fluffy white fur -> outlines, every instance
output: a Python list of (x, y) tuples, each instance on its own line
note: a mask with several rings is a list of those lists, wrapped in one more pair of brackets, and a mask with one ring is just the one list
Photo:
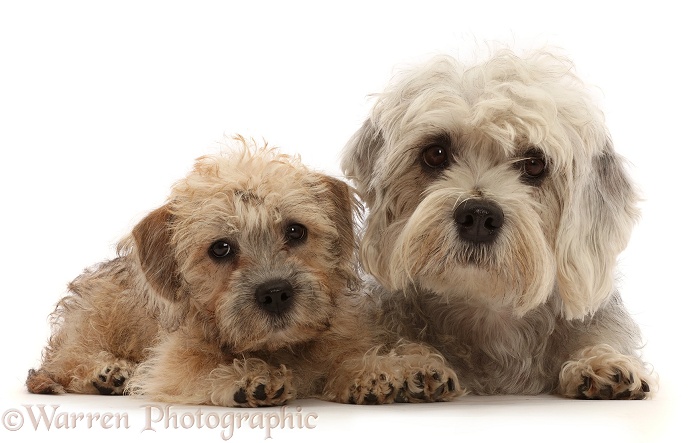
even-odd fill
[[(353, 180), (369, 211), (360, 250), (364, 267), (379, 282), (373, 290), (380, 294), (384, 321), (397, 337), (421, 338), (438, 347), (457, 369), (462, 384), (477, 393), (536, 393), (556, 390), (569, 397), (606, 398), (644, 398), (653, 382), (635, 352), (640, 345), (638, 329), (623, 308), (613, 283), (617, 255), (625, 248), (638, 215), (636, 193), (612, 144), (602, 115), (569, 61), (543, 51), (520, 57), (508, 51), (500, 51), (482, 63), (466, 66), (451, 57), (441, 56), (422, 66), (401, 73), (379, 96), (368, 119), (347, 145), (342, 165), (346, 175)], [(471, 200), (489, 202), (501, 209), (505, 220), (492, 241), (476, 243), (462, 238), (453, 215), (457, 206)], [(584, 358), (587, 347), (600, 355), (610, 348), (614, 358), (599, 361), (628, 361), (622, 364), (605, 363), (613, 381), (608, 389), (590, 378), (594, 371), (561, 371), (562, 366)], [(423, 158), (429, 149), (442, 149), (446, 157), (441, 167), (430, 167)], [(525, 166), (536, 159), (546, 165), (539, 180), (526, 174)]]

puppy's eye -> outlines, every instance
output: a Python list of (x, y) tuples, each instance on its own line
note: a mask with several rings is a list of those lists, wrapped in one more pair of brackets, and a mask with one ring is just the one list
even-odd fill
[(443, 146), (437, 145), (432, 145), (426, 148), (425, 148), (422, 154), (422, 159), (425, 165), (433, 169), (438, 169), (447, 167), (448, 163), (448, 155), (447, 150)]
[(299, 243), (304, 241), (307, 237), (307, 228), (301, 224), (295, 223), (287, 226), (285, 231), (285, 235), (287, 242), (292, 243)]
[(218, 260), (233, 258), (236, 254), (236, 249), (229, 241), (225, 240), (218, 240), (213, 243), (209, 248), (208, 252), (211, 258)]

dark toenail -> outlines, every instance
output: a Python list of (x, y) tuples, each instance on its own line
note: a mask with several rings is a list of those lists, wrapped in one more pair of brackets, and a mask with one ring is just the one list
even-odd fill
[(613, 398), (621, 400), (623, 399), (627, 399), (631, 398), (632, 394), (632, 392), (633, 391), (627, 390), (618, 394)]
[(260, 400), (266, 400), (267, 396), (265, 388), (265, 385), (261, 384), (259, 385), (258, 385), (253, 394), (254, 398)]
[(407, 403), (408, 401), (407, 397), (406, 396), (406, 389), (403, 387), (398, 391), (396, 396), (394, 400), (397, 403)]
[(608, 385), (601, 389), (599, 393), (599, 397), (603, 399), (611, 399), (614, 395), (613, 389), (612, 386)]
[(285, 390), (285, 387), (283, 386), (278, 389), (273, 398), (274, 399), (276, 399), (282, 396)]
[(414, 379), (416, 387), (421, 388), (425, 387), (424, 386), (424, 375), (420, 372), (418, 372), (414, 377)]
[(238, 404), (244, 404), (248, 402), (247, 397), (245, 389), (241, 388), (234, 395), (234, 402)]
[(370, 405), (378, 404), (377, 403), (378, 399), (376, 395), (374, 393), (370, 392), (364, 396), (364, 403)]
[(93, 386), (96, 388), (100, 395), (113, 395), (114, 393), (112, 389), (108, 387), (98, 385), (96, 382), (92, 382)]

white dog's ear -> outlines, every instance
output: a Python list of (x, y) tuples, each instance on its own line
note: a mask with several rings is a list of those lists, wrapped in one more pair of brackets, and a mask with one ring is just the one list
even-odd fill
[(133, 228), (132, 235), (135, 245), (135, 249), (141, 270), (152, 292), (157, 295), (156, 299), (147, 301), (155, 304), (165, 326), (169, 329), (175, 329), (183, 315), (185, 305), (182, 301), (181, 278), (174, 254), (172, 239), (171, 224), (173, 217), (167, 204), (150, 213)]
[(366, 204), (370, 207), (374, 204), (377, 190), (373, 187), (372, 183), (376, 161), (384, 144), (382, 136), (369, 117), (362, 126), (351, 138), (347, 143), (342, 157), (341, 166), (342, 170), (347, 178), (353, 181), (359, 194)]
[(626, 247), (634, 224), (639, 214), (636, 204), (638, 199), (634, 188), (620, 160), (609, 141), (605, 150), (593, 158), (591, 168), (576, 177), (567, 191), (568, 199), (565, 203), (556, 241), (556, 250), (558, 273), (558, 287), (563, 304), (562, 313), (568, 319), (579, 319), (596, 311), (614, 291), (614, 273), (618, 254)]
[(385, 140), (371, 118), (364, 122), (362, 126), (351, 138), (347, 144), (342, 157), (341, 167), (346, 177), (354, 182), (358, 194), (364, 201), (370, 212), (367, 223), (360, 246), (360, 256), (364, 269), (375, 277), (386, 286), (390, 285), (389, 272), (389, 257), (383, 253), (383, 242), (382, 235), (390, 216), (390, 211), (383, 207), (381, 190), (373, 184), (377, 181), (376, 163), (383, 151)]

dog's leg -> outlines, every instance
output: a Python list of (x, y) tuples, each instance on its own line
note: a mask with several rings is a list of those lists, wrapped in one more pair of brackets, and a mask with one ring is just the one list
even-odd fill
[(26, 383), (27, 387), (30, 392), (38, 394), (58, 394), (67, 393), (114, 395), (122, 395), (125, 388), (125, 384), (134, 371), (137, 363), (124, 359), (117, 358), (107, 351), (95, 353), (86, 353), (80, 350), (71, 350), (62, 347), (60, 352), (45, 360), (42, 366), (38, 370), (30, 369)]
[(127, 389), (131, 393), (146, 396), (157, 401), (196, 404), (208, 404), (231, 407), (249, 407), (282, 405), (296, 396), (296, 392), (293, 385), (291, 371), (282, 365), (278, 367), (273, 366), (258, 358), (230, 358), (213, 345), (189, 336), (184, 332), (178, 331), (166, 336), (153, 350), (150, 357), (139, 366)]
[(609, 345), (603, 344), (584, 348), (574, 359), (564, 363), (559, 376), (559, 394), (570, 398), (587, 399), (643, 399), (649, 397), (654, 386), (654, 380), (641, 362), (635, 357), (621, 354)]
[(292, 385), (291, 372), (283, 365), (274, 368), (262, 360), (254, 358), (247, 359), (235, 359), (231, 365), (221, 365), (211, 372), (210, 376), (212, 385), (211, 400), (212, 404), (223, 406), (237, 406), (248, 407), (284, 405), (287, 401), (296, 395)]
[(102, 367), (96, 367), (95, 376), (89, 377), (92, 381), (92, 385), (101, 395), (119, 395), (123, 394), (127, 381), (133, 375), (137, 365), (133, 362), (123, 359), (119, 359), (106, 352), (100, 354), (95, 363), (101, 363)]
[(460, 387), (455, 372), (445, 362), (443, 357), (424, 345), (410, 343), (400, 345), (385, 355), (379, 355), (376, 351), (372, 351), (361, 357), (348, 359), (341, 364), (333, 377), (329, 379), (324, 394), (326, 399), (343, 403), (366, 404), (384, 404), (396, 402), (426, 402), (447, 401), (457, 396), (467, 394), (466, 390)]
[(147, 312), (136, 291), (130, 290), (133, 286), (130, 264), (126, 258), (119, 258), (99, 265), (85, 272), (68, 285), (69, 294), (59, 301), (51, 318), (53, 332), (44, 351), (40, 369), (30, 369), (26, 383), (28, 390), (33, 393), (52, 394), (69, 393), (115, 395), (122, 395), (128, 379), (133, 373), (137, 363), (142, 360), (158, 331), (158, 324)]
[(31, 368), (28, 372), (26, 383), (27, 388), (30, 393), (39, 394), (63, 394), (66, 392), (63, 384), (56, 380), (54, 376), (42, 367), (37, 370)]

